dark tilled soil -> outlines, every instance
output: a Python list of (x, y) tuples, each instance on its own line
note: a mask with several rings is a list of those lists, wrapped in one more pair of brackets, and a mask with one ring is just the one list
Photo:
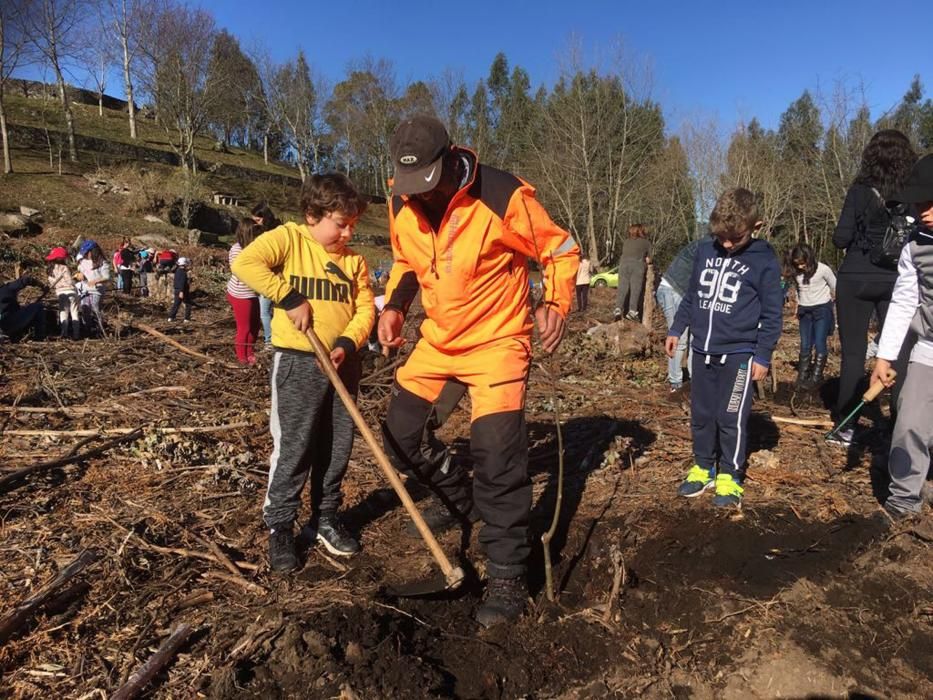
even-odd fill
[[(677, 499), (676, 486), (691, 462), (688, 394), (667, 395), (662, 357), (620, 358), (584, 339), (584, 328), (611, 315), (612, 295), (595, 290), (589, 318), (574, 315), (560, 354), (557, 388), (541, 366), (533, 369), (527, 405), (534, 498), (529, 610), (517, 624), (483, 632), (471, 617), (482, 596), (483, 561), (476, 532), (443, 534), (440, 544), (472, 573), (462, 591), (429, 599), (399, 599), (387, 595), (389, 585), (432, 577), (437, 570), (421, 542), (405, 535), (406, 517), (359, 442), (345, 482), (345, 519), (363, 542), (363, 554), (340, 562), (310, 548), (298, 574), (277, 578), (265, 566), (266, 534), (259, 520), (268, 451), (266, 369), (237, 370), (180, 352), (128, 325), (110, 338), (82, 343), (28, 343), (0, 355), (2, 428), (61, 430), (104, 427), (244, 425), (218, 432), (168, 435), (149, 427), (144, 439), (72, 465), (53, 469), (0, 497), (0, 616), (42, 587), (84, 548), (101, 555), (67, 595), (42, 610), (0, 648), (0, 685), (7, 696), (88, 698), (109, 695), (154, 652), (178, 622), (190, 622), (198, 631), (145, 690), (148, 697), (276, 698), (586, 698), (643, 696), (663, 698), (933, 697), (933, 574), (929, 510), (919, 521), (893, 527), (881, 517), (876, 496), (884, 491), (884, 423), (877, 417), (865, 444), (846, 452), (823, 443), (822, 429), (777, 423), (773, 416), (825, 417), (825, 391), (794, 392), (792, 368), (796, 353), (793, 319), (775, 357), (779, 391), (756, 402), (750, 426), (750, 465), (743, 509), (720, 511), (707, 498)], [(219, 296), (207, 294), (189, 327), (159, 322), (162, 310), (147, 300), (113, 300), (190, 349), (231, 361), (232, 322)], [(3, 435), (0, 453), (4, 470), (67, 454), (79, 437)], [(556, 397), (561, 408), (565, 475), (561, 517), (552, 545), (557, 602), (548, 602), (539, 537), (550, 525), (556, 498), (557, 444), (553, 410)], [(359, 401), (372, 426), (384, 410), (388, 378), (376, 363)], [(440, 433), (460, 459), (469, 459), (467, 406)], [(255, 590), (221, 577), (228, 572), (206, 549), (217, 543)], [(94, 409), (89, 413), (16, 413), (11, 406), (53, 408), (61, 404)], [(622, 581), (618, 597), (609, 600), (615, 575)], [(157, 386), (160, 393), (131, 395)]]

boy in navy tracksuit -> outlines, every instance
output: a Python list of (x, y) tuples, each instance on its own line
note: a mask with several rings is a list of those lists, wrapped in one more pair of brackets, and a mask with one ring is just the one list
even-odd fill
[(679, 336), (689, 327), (692, 334), (693, 361), (691, 367), (691, 423), (695, 463), (680, 486), (678, 494), (689, 497), (697, 496), (709, 488), (715, 487), (714, 504), (719, 506), (740, 505), (747, 444), (747, 424), (752, 401), (752, 382), (766, 378), (773, 351), (782, 331), (782, 305), (781, 271), (775, 252), (768, 242), (750, 237), (762, 224), (754, 194), (740, 187), (725, 192), (719, 199), (710, 217), (710, 228), (714, 237), (701, 243), (696, 255), (688, 290), (678, 310), (665, 342), (667, 356), (673, 356)]

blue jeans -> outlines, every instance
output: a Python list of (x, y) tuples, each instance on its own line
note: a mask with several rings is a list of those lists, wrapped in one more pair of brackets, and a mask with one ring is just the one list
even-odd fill
[[(689, 330), (685, 330), (679, 339), (673, 357), (668, 359), (668, 381), (673, 388), (679, 388), (683, 382), (683, 373), (682, 369), (684, 353), (687, 349), (688, 345)], [(657, 301), (665, 317), (669, 329), (671, 326), (682, 299), (681, 295), (671, 287), (665, 284), (658, 287), (656, 294)], [(692, 365), (693, 351), (690, 347), (688, 361)]]
[(259, 295), (260, 317), (261, 323), (263, 330), (265, 343), (270, 343), (272, 339), (271, 327), (271, 323), (273, 311), (273, 301), (265, 296)]
[(828, 355), (827, 338), (832, 334), (835, 323), (832, 301), (816, 306), (798, 306), (797, 315), (799, 321), (800, 343), (800, 355), (809, 357), (811, 349), (815, 345), (817, 355)]

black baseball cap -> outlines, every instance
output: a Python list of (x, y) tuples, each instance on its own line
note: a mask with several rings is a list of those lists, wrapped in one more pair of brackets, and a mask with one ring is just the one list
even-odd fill
[(390, 151), (394, 166), (394, 177), (391, 191), (396, 195), (410, 195), (423, 193), (432, 190), (440, 180), (444, 156), (450, 147), (450, 138), (442, 122), (433, 117), (425, 115), (416, 115), (403, 121), (397, 128), (390, 141)]
[(913, 167), (901, 190), (893, 199), (899, 202), (910, 203), (915, 203), (933, 201), (933, 154), (929, 154), (920, 159)]

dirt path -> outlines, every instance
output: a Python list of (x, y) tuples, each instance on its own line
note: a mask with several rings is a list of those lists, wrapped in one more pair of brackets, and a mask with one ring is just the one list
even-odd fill
[[(420, 544), (404, 535), (405, 517), (359, 440), (346, 482), (347, 520), (362, 537), (364, 554), (339, 562), (311, 549), (301, 573), (288, 579), (270, 576), (264, 565), (265, 535), (259, 519), (268, 450), (266, 369), (230, 370), (232, 322), (220, 301), (196, 310), (194, 324), (170, 326), (149, 302), (138, 299), (123, 305), (190, 349), (217, 358), (214, 363), (183, 353), (127, 325), (119, 339), (0, 347), (0, 473), (67, 454), (82, 438), (66, 435), (20, 436), (14, 430), (64, 431), (145, 426), (144, 439), (45, 473), (0, 497), (0, 616), (37, 591), (85, 548), (99, 552), (99, 560), (0, 647), (0, 685), (8, 696), (89, 698), (109, 695), (154, 651), (178, 622), (192, 623), (197, 631), (149, 688), (150, 697), (534, 698), (665, 697), (933, 697), (933, 596), (929, 520), (903, 531), (886, 527), (872, 494), (885, 460), (880, 436), (863, 452), (846, 453), (825, 446), (817, 429), (775, 425), (770, 416), (790, 414), (788, 386), (755, 405), (747, 499), (741, 512), (714, 511), (708, 499), (678, 500), (673, 494), (690, 460), (688, 404), (666, 393), (662, 358), (626, 360), (601, 355), (582, 338), (587, 321), (575, 316), (560, 355), (559, 393), (566, 447), (564, 516), (554, 546), (559, 599), (555, 606), (544, 599), (540, 551), (534, 557), (530, 611), (516, 626), (482, 633), (470, 617), (482, 593), (475, 583), (456, 596), (404, 602), (384, 596), (386, 584), (428, 574), (433, 565)], [(550, 384), (535, 370), (528, 397), (536, 536), (547, 527), (553, 507), (557, 459)], [(381, 414), (391, 371), (376, 371), (365, 386), (361, 406), (372, 422)], [(480, 567), (476, 532), (443, 536), (446, 551)], [(460, 410), (443, 430), (461, 459), (467, 457), (467, 413)], [(791, 328), (777, 355), (777, 370), (787, 383), (796, 342)], [(794, 397), (795, 411), (824, 418), (819, 395)], [(619, 596), (611, 601), (614, 548), (621, 552), (625, 572)], [(607, 318), (611, 295), (595, 293), (593, 317)], [(158, 429), (244, 425), (218, 431), (165, 434)]]

